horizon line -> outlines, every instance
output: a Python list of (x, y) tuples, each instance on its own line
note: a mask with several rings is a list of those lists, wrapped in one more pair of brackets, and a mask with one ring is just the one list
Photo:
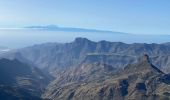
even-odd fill
[[(65, 27), (61, 27), (57, 25), (52, 25), (53, 24), (49, 25), (34, 25), (22, 27), (0, 27), (0, 30), (15, 30), (30, 29), (34, 30), (43, 29), (48, 29), (49, 28), (50, 30), (50, 26), (52, 26), (52, 28), (60, 29), (64, 28), (62, 29), (66, 28), (79, 29), (88, 30), (89, 32), (92, 31), (98, 31), (101, 32), (99, 31), (103, 32), (118, 33), (120, 33), (132, 35), (159, 35), (163, 36), (161, 35), (165, 36), (168, 35), (169, 37), (170, 34), (153, 34), (139, 33), (134, 33), (119, 31), (105, 30), (96, 29), (94, 28), (90, 28), (76, 27), (67, 27), (69, 26)], [(53, 30), (56, 31), (58, 30)]]

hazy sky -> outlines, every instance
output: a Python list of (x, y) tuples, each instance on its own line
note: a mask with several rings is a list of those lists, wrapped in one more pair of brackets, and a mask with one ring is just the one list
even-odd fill
[(20, 27), (32, 25), (44, 25), (53, 24), (61, 26), (77, 27), (88, 28), (100, 29), (124, 32), (140, 34), (170, 34), (170, 0), (0, 0), (0, 27)]

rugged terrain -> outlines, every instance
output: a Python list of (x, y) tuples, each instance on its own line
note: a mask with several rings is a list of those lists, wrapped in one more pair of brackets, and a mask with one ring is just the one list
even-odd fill
[(148, 55), (144, 55), (144, 56), (140, 58), (138, 62), (134, 64), (130, 64), (126, 66), (123, 70), (115, 71), (116, 69), (111, 66), (106, 65), (102, 64), (98, 64), (82, 65), (76, 69), (70, 72), (67, 73), (70, 75), (64, 75), (52, 82), (47, 88), (43, 96), (44, 98), (48, 98), (54, 100), (169, 100), (170, 92), (169, 94), (170, 88), (170, 75), (166, 74), (165, 74), (156, 67), (151, 63), (148, 57)]
[(27, 64), (25, 64), (17, 60), (0, 59), (0, 99), (3, 100), (29, 100), (33, 99), (36, 100), (40, 99), (40, 96), (43, 91), (51, 79), (51, 77), (44, 74), (38, 68), (30, 66)]
[[(31, 46), (15, 50), (11, 50), (4, 53), (0, 54), (0, 97), (11, 100), (11, 98), (17, 99), (30, 100), (37, 100), (43, 98), (43, 99), (62, 100), (103, 100), (124, 100), (128, 99), (133, 100), (137, 98), (137, 100), (169, 100), (170, 92), (169, 94), (170, 88), (169, 86), (170, 82), (170, 75), (168, 74), (170, 71), (170, 43), (156, 44), (152, 44), (138, 43), (129, 44), (118, 42), (112, 42), (104, 41), (94, 42), (89, 40), (85, 38), (76, 38), (73, 42), (69, 43), (49, 43)], [(55, 77), (51, 83), (50, 80), (53, 79), (51, 75)]]
[(57, 74), (55, 73), (58, 72), (69, 69), (78, 65), (82, 63), (82, 62), (91, 63), (98, 62), (102, 62), (106, 64), (111, 65), (117, 68), (124, 68), (127, 64), (132, 63), (136, 63), (138, 57), (144, 54), (144, 53), (149, 54), (153, 64), (158, 65), (156, 66), (165, 72), (168, 73), (170, 72), (170, 54), (170, 43), (157, 44), (153, 43), (151, 44), (141, 43), (137, 43), (129, 44), (118, 42), (112, 42), (104, 41), (94, 42), (89, 40), (85, 38), (76, 38), (73, 42), (69, 43), (49, 43), (37, 45), (32, 46), (16, 50), (11, 51), (7, 53), (0, 55), (0, 57), (3, 57), (11, 59), (17, 59), (23, 62), (29, 63), (53, 74)]

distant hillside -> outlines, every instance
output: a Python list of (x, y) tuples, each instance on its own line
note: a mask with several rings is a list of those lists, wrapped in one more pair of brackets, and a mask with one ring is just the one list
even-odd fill
[[(7, 91), (19, 91), (17, 93), (22, 95), (23, 92), (19, 92), (25, 90), (29, 95), (39, 97), (49, 80), (48, 73), (56, 77), (48, 86), (43, 93), (42, 97), (45, 98), (55, 100), (80, 100), (78, 99), (87, 100), (91, 99), (104, 100), (112, 100), (113, 98), (117, 100), (124, 100), (128, 99), (133, 100), (139, 98), (136, 100), (168, 100), (170, 95), (170, 86), (169, 88), (170, 80), (170, 74), (166, 74), (170, 72), (170, 44), (168, 43), (157, 44), (155, 43), (150, 44), (142, 43), (138, 43), (128, 44), (120, 42), (116, 42), (102, 41), (96, 42), (89, 40), (85, 38), (76, 38), (73, 42), (67, 43), (49, 43), (41, 44), (10, 51), (5, 53), (1, 54), (0, 58), (7, 58), (0, 60), (0, 84), (2, 84), (2, 90), (7, 87)], [(4, 91), (5, 95), (10, 95)], [(46, 73), (42, 73), (39, 69)]]
[(29, 26), (24, 28), (35, 29), (47, 30), (52, 31), (59, 31), (74, 32), (90, 32), (105, 33), (111, 33), (122, 34), (124, 34), (120, 32), (116, 32), (104, 30), (90, 29), (80, 28), (66, 27), (59, 27), (55, 25), (49, 25), (45, 26)]
[(131, 63), (135, 63), (137, 58), (145, 53), (149, 55), (153, 64), (157, 65), (160, 69), (166, 72), (170, 72), (170, 45), (169, 43), (157, 44), (154, 43), (150, 44), (142, 43), (138, 43), (128, 44), (120, 42), (112, 42), (104, 41), (94, 42), (89, 40), (85, 38), (76, 38), (73, 42), (67, 43), (49, 43), (37, 45), (32, 46), (16, 50), (17, 51), (11, 51), (0, 56), (12, 59), (18, 59), (18, 60), (33, 64), (35, 66), (46, 71), (56, 74), (57, 71), (64, 70), (74, 67), (82, 63), (87, 62), (85, 63), (102, 62), (113, 66), (116, 68), (122, 68), (126, 66), (127, 64)]

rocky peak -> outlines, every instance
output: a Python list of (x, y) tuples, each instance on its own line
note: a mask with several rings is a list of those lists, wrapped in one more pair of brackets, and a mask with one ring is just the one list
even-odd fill
[(127, 73), (125, 74), (129, 73), (127, 74), (136, 72), (141, 73), (146, 73), (144, 74), (148, 73), (163, 74), (163, 72), (151, 63), (149, 56), (150, 55), (144, 54), (143, 56), (139, 57), (138, 62), (134, 64), (131, 64), (125, 67), (123, 73)]
[(75, 43), (86, 43), (91, 41), (86, 38), (83, 38), (79, 37), (74, 40)]
[(139, 62), (144, 62), (151, 63), (150, 60), (150, 58), (148, 54), (144, 54), (139, 58)]

